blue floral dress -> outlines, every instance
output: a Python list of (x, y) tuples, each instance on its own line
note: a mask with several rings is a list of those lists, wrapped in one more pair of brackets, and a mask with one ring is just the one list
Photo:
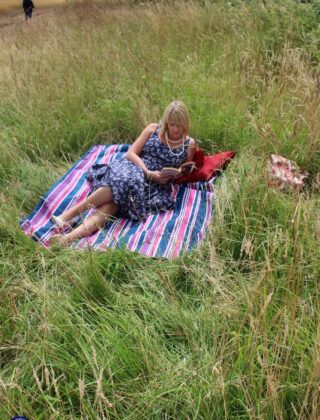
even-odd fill
[[(168, 210), (173, 208), (175, 203), (172, 197), (172, 182), (162, 185), (158, 185), (147, 179), (142, 169), (124, 157), (109, 164), (97, 164), (92, 166), (86, 174), (87, 179), (92, 183), (92, 192), (98, 188), (108, 186), (111, 188), (114, 202), (118, 205), (118, 214), (134, 221), (140, 221), (145, 219), (149, 213), (158, 212)], [(174, 167), (179, 167), (187, 158), (188, 153), (189, 137), (185, 140), (184, 144), (177, 148), (171, 149), (159, 140), (159, 126), (156, 131), (150, 136), (143, 149), (140, 156), (149, 171), (158, 171), (167, 166)]]

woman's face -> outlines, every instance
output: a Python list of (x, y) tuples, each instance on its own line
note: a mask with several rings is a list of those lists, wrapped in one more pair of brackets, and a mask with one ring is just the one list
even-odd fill
[(178, 140), (182, 138), (184, 134), (184, 127), (182, 124), (176, 123), (178, 122), (169, 121), (168, 124), (168, 134), (170, 139), (173, 140)]

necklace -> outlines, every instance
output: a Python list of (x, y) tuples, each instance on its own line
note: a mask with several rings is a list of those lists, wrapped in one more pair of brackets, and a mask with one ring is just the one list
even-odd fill
[[(170, 146), (167, 131), (165, 134), (165, 138), (167, 145), (169, 149), (170, 154), (174, 156), (179, 156), (183, 154), (185, 150), (185, 144), (184, 135), (181, 139), (177, 140), (173, 140), (173, 142), (181, 142), (179, 141), (183, 140), (182, 146), (182, 150), (179, 152), (177, 153), (172, 151), (175, 149)], [(181, 147), (176, 147), (179, 148)]]

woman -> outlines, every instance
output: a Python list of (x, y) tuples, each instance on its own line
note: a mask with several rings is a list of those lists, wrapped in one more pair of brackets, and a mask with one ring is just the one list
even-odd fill
[(192, 161), (195, 150), (195, 141), (188, 136), (189, 126), (189, 115), (186, 107), (182, 101), (174, 101), (168, 105), (163, 115), (160, 125), (154, 123), (150, 124), (144, 129), (123, 158), (107, 165), (95, 165), (88, 171), (87, 178), (92, 184), (92, 192), (86, 200), (76, 205), (63, 213), (58, 217), (53, 215), (52, 220), (60, 227), (68, 225), (72, 219), (92, 207), (96, 208), (95, 213), (72, 231), (64, 235), (55, 235), (50, 238), (50, 245), (57, 243), (64, 246), (71, 244), (74, 240), (84, 237), (102, 228), (110, 217), (119, 216), (129, 218), (134, 221), (144, 220), (149, 213), (164, 211), (174, 208), (174, 200), (172, 196), (172, 176), (163, 176), (160, 172), (163, 167), (178, 167), (185, 162)]

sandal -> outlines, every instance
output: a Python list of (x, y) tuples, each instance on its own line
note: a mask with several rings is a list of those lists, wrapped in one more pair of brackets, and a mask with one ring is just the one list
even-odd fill
[(66, 228), (72, 229), (72, 225), (71, 224), (72, 220), (67, 222), (61, 219), (61, 217), (57, 216), (51, 216), (51, 220), (54, 224), (58, 226), (59, 229), (61, 230), (68, 229)]
[(54, 216), (54, 214), (51, 218), (52, 222), (53, 222), (60, 228), (70, 227), (70, 223), (61, 219), (62, 218), (58, 216)]

